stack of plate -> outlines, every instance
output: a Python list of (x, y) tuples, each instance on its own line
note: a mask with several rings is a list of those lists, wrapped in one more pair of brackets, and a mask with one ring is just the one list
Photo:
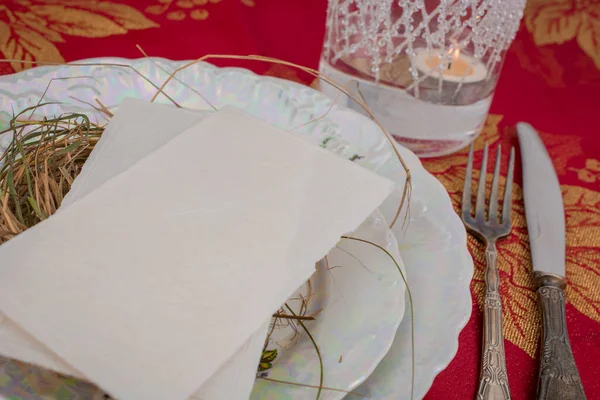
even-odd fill
[[(413, 356), (411, 346), (411, 315), (404, 283), (394, 263), (380, 251), (363, 243), (344, 241), (328, 255), (328, 265), (322, 265), (301, 292), (308, 299), (306, 312), (316, 318), (306, 324), (319, 347), (323, 358), (324, 387), (320, 399), (342, 399), (351, 391), (372, 399), (409, 399), (411, 390), (412, 362), (414, 356), (414, 399), (423, 397), (439, 372), (448, 365), (458, 348), (458, 334), (469, 318), (471, 310), (470, 282), (474, 265), (467, 249), (465, 229), (453, 210), (449, 196), (440, 183), (424, 169), (416, 156), (402, 146), (397, 147), (410, 170), (413, 179), (409, 213), (404, 212), (390, 231), (388, 226), (397, 209), (406, 175), (391, 146), (375, 123), (351, 110), (331, 105), (331, 100), (317, 91), (292, 82), (256, 75), (249, 71), (235, 68), (217, 68), (207, 63), (199, 63), (181, 72), (164, 91), (182, 107), (208, 110), (230, 104), (281, 128), (299, 133), (322, 146), (397, 182), (397, 190), (375, 214), (362, 225), (356, 234), (385, 248), (400, 261), (413, 297), (415, 347)], [(53, 103), (40, 108), (37, 113), (44, 116), (82, 111), (100, 123), (107, 117), (90, 107), (98, 99), (113, 111), (126, 96), (150, 100), (157, 90), (148, 80), (157, 84), (164, 82), (170, 73), (184, 63), (158, 59), (129, 60), (105, 58), (81, 61), (77, 66), (42, 67), (0, 78), (0, 131), (4, 130), (14, 110), (22, 110), (37, 104), (51, 81), (43, 103)], [(267, 350), (272, 350), (260, 374), (270, 380), (257, 379), (252, 399), (315, 399), (320, 371), (317, 355), (311, 341), (293, 324), (284, 324), (273, 331)], [(0, 395), (12, 398), (36, 398), (10, 360), (0, 359), (0, 390)], [(54, 380), (54, 393), (66, 390), (83, 398), (92, 398), (96, 390), (88, 384)], [(91, 64), (131, 64), (140, 74), (129, 68)], [(11, 142), (6, 133), (0, 140), (4, 148)], [(171, 102), (162, 94), (157, 101), (163, 103)], [(281, 384), (274, 381), (295, 382), (300, 385)]]

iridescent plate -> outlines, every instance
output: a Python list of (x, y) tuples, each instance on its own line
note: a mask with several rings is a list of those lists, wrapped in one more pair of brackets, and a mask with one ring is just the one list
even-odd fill
[[(390, 247), (401, 252), (414, 302), (415, 326), (415, 399), (422, 398), (439, 372), (447, 366), (457, 351), (459, 334), (471, 314), (470, 280), (473, 272), (473, 263), (466, 246), (466, 234), (463, 225), (453, 210), (448, 194), (440, 183), (424, 169), (416, 156), (405, 148), (397, 146), (410, 169), (413, 179), (410, 213), (402, 215), (392, 231), (398, 243)], [(406, 177), (389, 144), (372, 121), (344, 107), (334, 106), (328, 114), (332, 101), (324, 95), (305, 86), (274, 78), (258, 76), (246, 70), (234, 68), (219, 68), (203, 63), (184, 70), (167, 86), (166, 93), (184, 107), (203, 109), (232, 104), (279, 127), (302, 134), (305, 138), (396, 181), (399, 189), (380, 209), (385, 220), (392, 221)], [(383, 293), (390, 287), (399, 288), (398, 273), (393, 278), (383, 261), (372, 263), (362, 247), (343, 243), (331, 253), (348, 267), (318, 271), (314, 287), (330, 287), (321, 293), (331, 293), (334, 273), (346, 273), (352, 268), (356, 277), (387, 276), (380, 285), (360, 287), (359, 295), (366, 303), (359, 307), (352, 303), (350, 292), (343, 292), (342, 300), (350, 297), (349, 318), (332, 329), (319, 334), (318, 346), (329, 353), (326, 358), (325, 386), (343, 390), (353, 390), (372, 399), (398, 400), (410, 398), (411, 367), (410, 320), (407, 311), (394, 337), (393, 326), (402, 319), (404, 301), (393, 301)], [(74, 111), (83, 112), (100, 121), (105, 120), (101, 113), (89, 111), (97, 98), (113, 111), (124, 97), (136, 97), (149, 100), (157, 89), (130, 68), (85, 65), (37, 68), (10, 76), (0, 77), (0, 131), (10, 118), (12, 110), (20, 110), (36, 104), (52, 78), (68, 78), (51, 81), (45, 100), (63, 102), (46, 106), (42, 114), (48, 115)], [(292, 377), (296, 382), (313, 385), (319, 382), (313, 350), (301, 334), (290, 343), (290, 350), (282, 348), (267, 372), (268, 377)], [(131, 65), (152, 82), (160, 85), (173, 70), (184, 63), (160, 59), (106, 59), (83, 60), (79, 63), (114, 63)], [(286, 399), (314, 399), (315, 389), (258, 381), (253, 398)], [(19, 385), (24, 373), (15, 369), (14, 362), (0, 363), (0, 392), (11, 393), (1, 386)], [(391, 237), (381, 222), (365, 232), (386, 241)], [(81, 383), (63, 383), (52, 390), (84, 394)], [(321, 399), (339, 399), (345, 396), (343, 392), (324, 390)], [(372, 318), (359, 323), (350, 321), (366, 310)], [(395, 307), (380, 308), (387, 298)], [(170, 101), (160, 94), (158, 100), (164, 104)], [(0, 144), (5, 146), (11, 138), (4, 138)], [(40, 371), (24, 371), (35, 376)]]
[[(366, 379), (389, 350), (405, 311), (405, 287), (397, 267), (386, 254), (371, 246), (346, 240), (341, 242), (328, 255), (329, 265), (321, 265), (308, 283), (288, 301), (297, 311), (315, 318), (305, 323), (321, 351), (326, 386), (342, 391), (325, 390), (321, 399), (339, 399)], [(315, 123), (309, 123), (326, 113), (331, 103), (319, 93), (299, 85), (291, 86), (284, 80), (259, 77), (243, 69), (219, 69), (207, 64), (200, 64), (182, 74), (165, 89), (169, 96), (181, 106), (197, 109), (218, 108), (226, 104), (233, 105), (286, 130), (292, 131), (302, 138), (375, 171), (391, 159), (391, 153), (384, 146), (385, 138), (371, 134), (372, 123), (349, 110), (337, 110)], [(47, 104), (32, 114), (23, 114), (24, 119), (51, 116), (72, 112), (86, 113), (95, 122), (104, 122), (106, 117), (92, 108), (97, 98), (113, 112), (124, 97), (134, 97), (149, 100), (157, 90), (132, 69), (91, 66), (40, 68), (0, 79), (0, 131), (6, 126), (14, 111), (19, 111), (38, 103), (43, 92), (48, 89), (43, 101)], [(318, 385), (320, 369), (315, 347), (298, 323), (283, 320), (277, 322), (264, 353), (260, 372), (252, 395), (253, 399), (276, 398), (313, 399), (317, 390), (306, 385)], [(4, 369), (4, 375), (0, 374), (0, 392), (7, 396), (40, 395), (41, 388), (27, 385), (30, 376), (35, 374), (45, 379), (44, 392), (53, 395), (86, 398), (100, 396), (100, 392), (91, 385), (60, 379), (33, 367), (18, 370), (17, 364), (4, 360), (0, 367)], [(383, 216), (377, 211), (354, 232), (355, 236), (372, 241), (389, 251), (402, 266), (396, 240)], [(165, 70), (173, 70), (178, 64), (163, 60), (132, 62), (137, 70), (154, 83), (162, 83), (167, 77)], [(297, 299), (301, 293), (308, 308), (303, 309)], [(5, 146), (11, 141), (9, 136), (0, 139), (0, 146)], [(354, 136), (345, 137), (340, 133), (351, 128)], [(172, 101), (161, 95), (158, 102), (167, 103)], [(272, 379), (301, 385), (274, 383)], [(111, 60), (123, 64), (126, 60)]]

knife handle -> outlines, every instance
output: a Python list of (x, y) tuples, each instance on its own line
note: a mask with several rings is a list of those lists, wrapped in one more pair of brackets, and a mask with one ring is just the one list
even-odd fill
[(542, 400), (586, 400), (585, 395), (577, 367), (574, 359), (567, 332), (565, 307), (566, 303), (564, 290), (566, 286), (566, 280), (560, 276), (536, 272), (534, 276), (538, 290), (543, 323), (543, 330), (541, 342), (540, 364), (537, 399)]

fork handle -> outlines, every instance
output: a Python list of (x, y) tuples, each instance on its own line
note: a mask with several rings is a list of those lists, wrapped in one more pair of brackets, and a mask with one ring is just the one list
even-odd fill
[(585, 395), (577, 367), (573, 355), (568, 337), (565, 312), (565, 298), (564, 289), (566, 285), (564, 278), (555, 275), (536, 273), (535, 278), (539, 296), (543, 323), (543, 330), (540, 355), (540, 365), (537, 396), (537, 400), (585, 400)]
[(500, 282), (497, 264), (497, 252), (494, 244), (489, 244), (485, 253), (487, 266), (485, 273), (485, 282), (486, 286), (484, 302), (484, 315), (483, 342), (479, 388), (477, 394), (477, 400), (510, 400), (511, 398), (508, 381), (504, 347), (502, 305), (499, 290)]

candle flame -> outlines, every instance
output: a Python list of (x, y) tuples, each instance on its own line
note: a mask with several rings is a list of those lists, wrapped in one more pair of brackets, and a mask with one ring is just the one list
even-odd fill
[(458, 59), (460, 55), (460, 51), (457, 40), (456, 39), (452, 39), (453, 45), (449, 50), (448, 55), (451, 56), (451, 60), (449, 62), (447, 66), (447, 69), (451, 69), (453, 62), (454, 62)]
[(460, 50), (459, 48), (455, 48), (452, 52), (452, 60), (453, 62), (457, 60), (458, 59), (460, 54)]

